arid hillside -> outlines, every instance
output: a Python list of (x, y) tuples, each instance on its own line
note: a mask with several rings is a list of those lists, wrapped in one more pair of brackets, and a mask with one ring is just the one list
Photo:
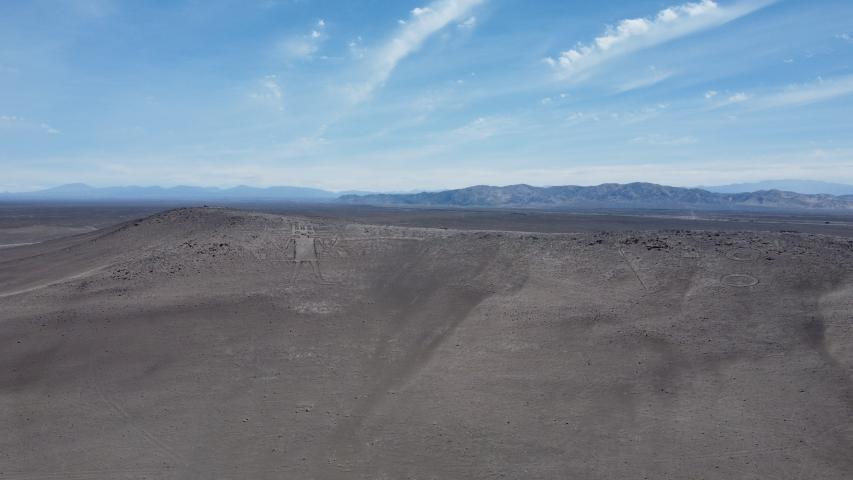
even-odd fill
[(73, 237), (0, 250), (0, 443), (0, 479), (205, 479), (209, 478), (380, 479), (612, 479), (853, 478), (853, 239), (809, 234), (695, 231), (665, 231), (559, 234), (396, 227), (218, 209), (178, 209)]

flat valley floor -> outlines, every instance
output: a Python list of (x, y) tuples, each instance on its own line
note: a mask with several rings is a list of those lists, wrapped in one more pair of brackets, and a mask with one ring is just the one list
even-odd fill
[[(0, 479), (838, 479), (853, 479), (853, 225), (848, 218), (647, 216), (488, 211), (484, 212), (290, 207), (258, 211), (213, 208), (81, 210), (56, 214), (39, 226), (39, 217), (20, 206), (0, 221), (0, 328)], [(63, 237), (56, 228), (91, 227)]]

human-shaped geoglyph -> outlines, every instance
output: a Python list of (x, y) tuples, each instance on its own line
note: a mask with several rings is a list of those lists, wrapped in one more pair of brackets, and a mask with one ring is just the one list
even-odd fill
[(292, 224), (292, 236), (284, 248), (287, 255), (292, 255), (291, 259), (296, 265), (291, 279), (291, 283), (297, 279), (304, 265), (309, 265), (315, 278), (322, 283), (329, 283), (323, 278), (318, 259), (323, 246), (321, 240), (317, 237), (316, 232), (313, 226), (308, 224)]

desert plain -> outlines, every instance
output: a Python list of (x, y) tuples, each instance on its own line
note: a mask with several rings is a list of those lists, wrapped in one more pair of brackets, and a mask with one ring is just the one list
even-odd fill
[(683, 214), (651, 215), (591, 213), (385, 209), (306, 206), (241, 208), (89, 207), (60, 211), (22, 206), (0, 212), (0, 400), (0, 479), (838, 479), (853, 479), (853, 224), (848, 217)]

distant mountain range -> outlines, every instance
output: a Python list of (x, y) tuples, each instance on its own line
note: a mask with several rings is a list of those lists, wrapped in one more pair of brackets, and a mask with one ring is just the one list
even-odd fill
[[(287, 201), (326, 202), (333, 201), (342, 195), (371, 195), (377, 192), (355, 190), (338, 192), (314, 188), (290, 186), (277, 186), (262, 188), (243, 185), (231, 188), (184, 186), (167, 187), (147, 186), (94, 187), (81, 183), (72, 183), (42, 190), (27, 192), (0, 192), (0, 201), (30, 200), (47, 201), (255, 201)], [(391, 192), (395, 193), (412, 193), (410, 192)]]
[(809, 180), (774, 180), (749, 183), (743, 183), (719, 186), (703, 187), (698, 187), (712, 192), (721, 193), (741, 193), (768, 190), (776, 190), (808, 194), (853, 195), (853, 185), (826, 182)]
[(829, 209), (844, 210), (853, 209), (853, 195), (837, 196), (822, 194), (804, 194), (774, 190), (766, 190), (743, 193), (718, 193), (696, 188), (672, 187), (649, 183), (637, 183), (621, 184), (610, 183), (596, 186), (571, 186), (537, 187), (522, 184), (502, 187), (486, 186), (477, 186), (454, 190), (413, 194), (399, 194), (345, 195), (340, 197), (340, 203), (409, 206), (560, 208), (595, 208), (732, 209), (776, 208), (781, 209)]
[[(778, 182), (762, 182), (758, 184), (747, 184), (712, 187), (706, 189), (673, 187), (650, 183), (606, 184), (595, 186), (568, 186), (536, 187), (522, 184), (507, 186), (476, 186), (453, 190), (413, 193), (334, 192), (312, 188), (285, 186), (262, 188), (243, 186), (227, 188), (179, 186), (170, 188), (137, 186), (96, 188), (83, 184), (70, 184), (39, 191), (20, 193), (0, 193), (0, 201), (125, 201), (222, 202), (226, 203), (282, 201), (408, 206), (479, 207), (554, 208), (638, 208), (661, 209), (822, 209), (847, 210), (853, 209), (853, 194), (835, 195), (820, 193), (798, 193), (776, 189), (736, 192), (754, 185), (763, 186)], [(785, 185), (824, 189), (833, 188), (841, 192), (849, 186), (819, 182), (786, 181)]]
[(179, 186), (167, 188), (157, 186), (149, 187), (132, 186), (96, 188), (85, 184), (75, 183), (38, 191), (18, 193), (0, 193), (0, 200), (46, 200), (69, 201), (106, 201), (110, 200), (139, 201), (265, 201), (283, 200), (304, 201), (330, 201), (336, 199), (340, 194), (319, 189), (300, 187), (283, 186), (264, 188), (241, 186), (225, 189), (210, 187)]

